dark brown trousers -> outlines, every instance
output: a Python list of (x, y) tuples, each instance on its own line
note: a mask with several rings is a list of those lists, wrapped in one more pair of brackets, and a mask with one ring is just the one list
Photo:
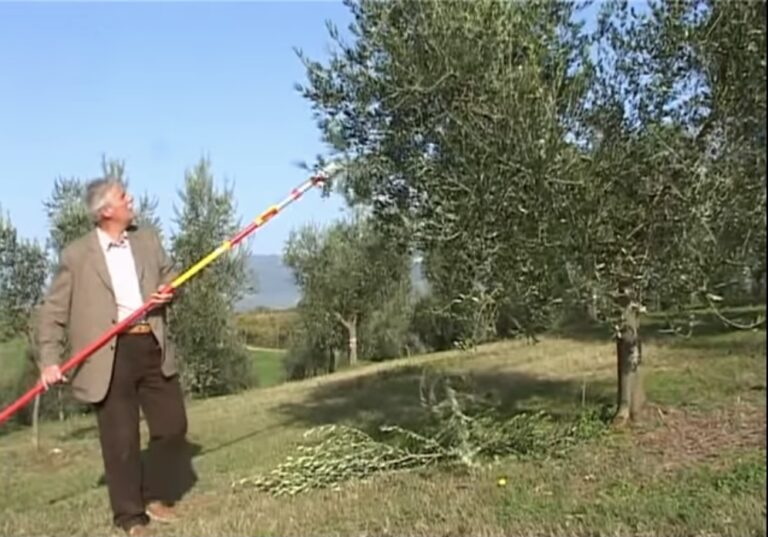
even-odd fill
[[(107, 486), (115, 524), (123, 528), (149, 522), (144, 508), (149, 501), (167, 501), (166, 493), (174, 472), (173, 466), (179, 459), (180, 451), (184, 449), (187, 421), (183, 398), (177, 376), (164, 377), (161, 370), (162, 351), (152, 333), (137, 335), (119, 335), (118, 339), (111, 383), (106, 399), (95, 405)], [(149, 439), (146, 459), (142, 461), (140, 450), (139, 406), (143, 412), (149, 429)]]

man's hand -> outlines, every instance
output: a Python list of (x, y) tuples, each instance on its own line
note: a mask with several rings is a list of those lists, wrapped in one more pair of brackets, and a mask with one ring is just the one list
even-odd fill
[(52, 385), (61, 382), (67, 382), (67, 378), (63, 375), (59, 366), (57, 365), (50, 365), (52, 366), (47, 366), (42, 369), (40, 377), (40, 380), (46, 390)]
[(173, 297), (173, 292), (164, 293), (160, 291), (166, 286), (160, 286), (156, 292), (152, 294), (150, 298), (155, 306), (164, 305), (171, 301)]

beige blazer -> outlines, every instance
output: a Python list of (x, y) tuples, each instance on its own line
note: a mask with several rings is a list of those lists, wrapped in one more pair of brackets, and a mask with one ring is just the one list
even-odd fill
[[(39, 366), (43, 367), (61, 363), (99, 338), (116, 323), (117, 309), (111, 280), (95, 228), (89, 233), (74, 241), (61, 252), (59, 263), (51, 285), (39, 310), (37, 330)], [(171, 261), (162, 246), (158, 235), (150, 228), (140, 228), (127, 232), (135, 263), (143, 300), (146, 301), (159, 286), (171, 282), (175, 275)], [(106, 396), (110, 383), (115, 354), (116, 338), (113, 338), (69, 373), (75, 398), (92, 404), (100, 401)], [(164, 375), (171, 376), (177, 373), (175, 354), (166, 326), (166, 307), (159, 307), (148, 313), (148, 321), (163, 351), (162, 371)], [(63, 356), (65, 335), (70, 343), (71, 355)]]

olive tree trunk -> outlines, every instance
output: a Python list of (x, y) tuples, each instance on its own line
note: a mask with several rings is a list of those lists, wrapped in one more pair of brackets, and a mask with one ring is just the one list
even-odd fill
[(640, 367), (642, 362), (642, 342), (640, 336), (640, 313), (645, 309), (639, 304), (631, 300), (624, 308), (617, 329), (616, 337), (618, 382), (617, 397), (617, 410), (613, 423), (620, 425), (638, 419), (645, 401), (645, 396)]
[(348, 362), (350, 366), (356, 365), (358, 360), (357, 320), (357, 315), (352, 315), (349, 319), (345, 319), (342, 315), (336, 313), (337, 318), (346, 329), (348, 333)]

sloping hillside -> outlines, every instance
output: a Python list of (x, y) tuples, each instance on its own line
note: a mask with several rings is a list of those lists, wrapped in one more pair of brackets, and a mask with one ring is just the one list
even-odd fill
[[(276, 497), (248, 488), (232, 488), (235, 481), (267, 472), (285, 459), (310, 427), (330, 423), (343, 423), (373, 433), (379, 424), (395, 424), (417, 428), (426, 416), (419, 399), (419, 383), (423, 370), (464, 373), (466, 386), (497, 401), (507, 417), (529, 410), (545, 410), (556, 420), (565, 420), (584, 410), (612, 402), (614, 367), (612, 345), (604, 341), (547, 339), (533, 346), (520, 342), (498, 343), (470, 352), (457, 351), (364, 366), (325, 377), (190, 404), (190, 479), (181, 485), (183, 521), (173, 526), (152, 526), (158, 535), (488, 535), (567, 534), (722, 535), (765, 534), (765, 332), (751, 332), (657, 342), (646, 347), (649, 407), (643, 425), (632, 430), (611, 431), (579, 443), (561, 457), (519, 458), (507, 457), (470, 469), (441, 467), (375, 476), (365, 481), (344, 483), (338, 490), (314, 490), (291, 497)], [(113, 535), (93, 421), (86, 416), (61, 424), (45, 424), (41, 450), (33, 451), (29, 430), (0, 436), (0, 477), (5, 489), (0, 499), (0, 535)]]

